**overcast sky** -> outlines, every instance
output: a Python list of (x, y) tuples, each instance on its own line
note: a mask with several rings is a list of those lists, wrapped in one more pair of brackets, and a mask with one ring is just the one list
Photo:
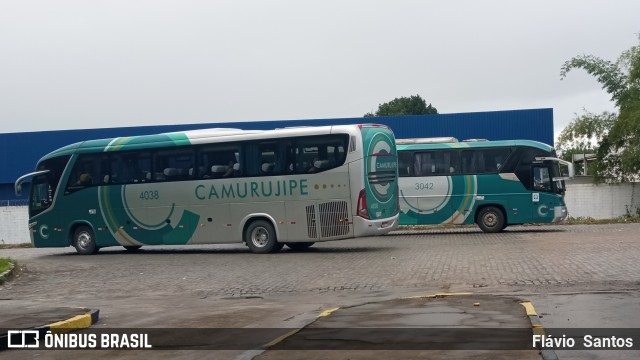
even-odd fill
[(583, 0), (410, 1), (336, 0), (203, 1), (181, 0), (38, 1), (0, 0), (0, 133), (83, 128), (263, 120), (356, 117), (377, 109), (377, 105), (397, 97), (419, 94), (442, 113), (449, 113), (553, 107), (556, 133), (584, 108), (595, 113), (614, 108), (598, 83), (583, 71), (573, 71), (561, 82), (559, 74), (563, 62), (579, 54), (591, 54), (614, 61), (622, 51), (638, 43), (637, 34), (640, 30), (640, 0), (587, 1)]

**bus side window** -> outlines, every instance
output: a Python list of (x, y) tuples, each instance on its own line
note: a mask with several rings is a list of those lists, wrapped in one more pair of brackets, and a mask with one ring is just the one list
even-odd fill
[(412, 161), (413, 153), (409, 151), (402, 151), (398, 153), (398, 162), (399, 160), (398, 166), (399, 176), (410, 176), (414, 173), (412, 171), (413, 165)]
[(236, 144), (225, 144), (223, 145), (206, 145), (199, 148), (196, 164), (197, 168), (193, 169), (189, 169), (189, 173), (196, 178), (203, 179), (213, 179), (235, 177), (240, 176), (240, 147)]
[(416, 153), (415, 156), (414, 168), (414, 172), (416, 176), (432, 176), (435, 172), (435, 164), (432, 158), (432, 153), (428, 152), (424, 152), (420, 153)]
[(135, 183), (142, 183), (149, 182), (151, 179), (152, 164), (150, 152), (145, 152), (143, 153), (138, 153), (133, 163), (134, 168), (133, 171), (134, 176), (133, 181)]
[(496, 148), (494, 149), (484, 149), (483, 151), (485, 168), (484, 172), (489, 173), (495, 173), (499, 171), (512, 151), (508, 148)]
[(194, 150), (181, 148), (183, 149), (173, 149), (157, 151), (155, 159), (155, 181), (178, 181), (191, 179), (193, 175), (193, 171), (189, 171), (194, 167)]
[(70, 174), (67, 185), (67, 191), (73, 191), (94, 185), (99, 184), (100, 178), (100, 165), (98, 156), (93, 154), (83, 154), (78, 157)]

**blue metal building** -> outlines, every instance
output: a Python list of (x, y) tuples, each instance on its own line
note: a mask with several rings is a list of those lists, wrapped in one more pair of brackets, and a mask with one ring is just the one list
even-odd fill
[(459, 139), (480, 138), (491, 140), (526, 139), (538, 141), (553, 145), (553, 110), (549, 108), (536, 109), (484, 112), (366, 118), (348, 118), (301, 120), (289, 120), (193, 124), (129, 127), (12, 133), (0, 134), (0, 200), (12, 200), (19, 199), (14, 195), (13, 183), (20, 176), (33, 170), (38, 160), (46, 154), (65, 145), (86, 140), (150, 134), (198, 129), (227, 127), (251, 130), (265, 130), (293, 126), (314, 126), (352, 124), (372, 122), (384, 124), (391, 128), (397, 138), (436, 137), (452, 136)]

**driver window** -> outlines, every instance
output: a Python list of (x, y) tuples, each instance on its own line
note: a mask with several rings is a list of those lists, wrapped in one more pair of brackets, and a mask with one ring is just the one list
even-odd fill
[(545, 167), (533, 167), (533, 181), (534, 179), (533, 188), (536, 190), (547, 191), (551, 191), (551, 180), (549, 174), (549, 169)]

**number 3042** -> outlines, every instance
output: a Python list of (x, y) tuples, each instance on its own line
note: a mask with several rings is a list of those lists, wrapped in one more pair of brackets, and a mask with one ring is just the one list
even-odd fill
[(433, 189), (434, 184), (432, 183), (416, 183), (415, 186), (415, 190), (428, 190)]

